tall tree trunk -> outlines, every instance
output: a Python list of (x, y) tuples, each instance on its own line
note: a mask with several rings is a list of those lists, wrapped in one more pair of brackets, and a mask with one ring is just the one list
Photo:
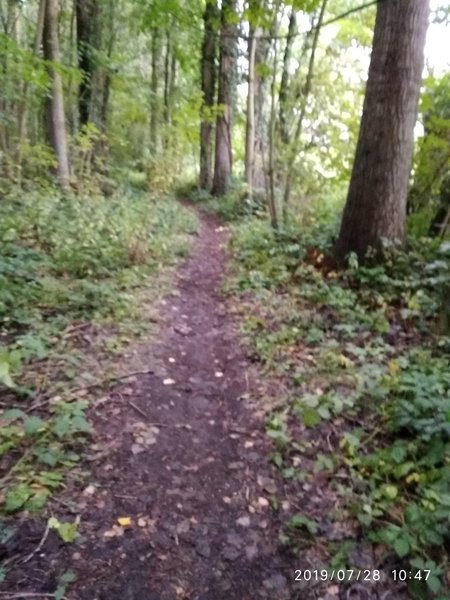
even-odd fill
[(276, 89), (278, 65), (278, 31), (279, 27), (278, 16), (278, 11), (280, 4), (280, 0), (276, 4), (273, 31), (273, 42), (274, 46), (273, 55), (273, 64), (271, 88), (271, 103), (270, 112), (269, 135), (269, 149), (268, 172), (268, 205), (271, 224), (274, 229), (278, 229), (278, 225), (279, 227), (275, 184), (275, 140), (276, 118)]
[(170, 88), (171, 66), (171, 40), (170, 27), (168, 27), (166, 33), (166, 42), (164, 66), (164, 102), (163, 113), (164, 129), (163, 140), (164, 148), (167, 149), (168, 143), (168, 130), (170, 119)]
[(351, 180), (338, 241), (335, 250), (338, 258), (342, 259), (351, 251), (362, 257), (369, 247), (377, 247), (383, 239), (403, 244), (405, 237), (406, 206), (408, 182), (410, 173), (414, 136), (424, 59), (424, 49), (429, 13), (429, 0), (391, 0), (378, 3), (372, 54), (359, 136)]
[(102, 77), (99, 118), (100, 126), (103, 132), (107, 131), (108, 111), (113, 69), (110, 64), (116, 39), (116, 27), (115, 20), (117, 5), (116, 0), (109, 0), (107, 7), (108, 22), (107, 27), (108, 35), (108, 39), (106, 51), (108, 61), (106, 66), (103, 70)]
[[(20, 187), (22, 183), (22, 163), (23, 145), (25, 141), (27, 130), (27, 128), (29, 85), (28, 79), (24, 84), (22, 92), (22, 99), (18, 107), (18, 134), (17, 157), (17, 182)], [(40, 51), (41, 49), (44, 25), (46, 8), (46, 0), (40, 0), (39, 2), (35, 37), (34, 44), (34, 56), (39, 56)]]
[(279, 130), (281, 142), (285, 145), (289, 143), (289, 129), (287, 123), (287, 108), (288, 96), (289, 74), (289, 69), (291, 61), (292, 48), (297, 25), (296, 13), (294, 9), (292, 9), (289, 20), (288, 32), (283, 60), (283, 67), (279, 95)]
[(203, 17), (204, 23), (204, 33), (202, 49), (201, 66), (201, 82), (203, 101), (201, 112), (200, 141), (200, 164), (199, 185), (200, 189), (211, 190), (213, 176), (212, 169), (213, 147), (213, 120), (212, 110), (215, 103), (216, 81), (217, 28), (218, 10), (216, 0), (207, 0)]
[(232, 172), (232, 109), (235, 80), (236, 52), (236, 28), (233, 21), (235, 16), (237, 0), (222, 0), (220, 48), (218, 102), (220, 110), (216, 124), (216, 139), (214, 176), (212, 194), (219, 196), (223, 195), (229, 190)]
[(158, 134), (159, 107), (158, 98), (158, 76), (159, 40), (158, 28), (154, 28), (152, 32), (152, 54), (151, 85), (151, 100), (150, 104), (151, 108), (150, 121), (150, 151), (152, 155), (155, 155), (157, 150)]
[[(269, 76), (266, 67), (268, 61), (271, 44), (269, 36), (264, 33), (259, 40), (255, 49), (255, 144), (253, 174), (253, 188), (267, 188), (265, 161), (265, 150), (268, 146), (268, 122), (266, 106), (266, 101), (269, 96), (268, 89)], [(263, 0), (263, 9), (267, 10), (267, 2)]]
[(60, 59), (58, 25), (58, 0), (46, 0), (43, 37), (43, 43), (44, 57), (49, 63), (48, 68), (52, 83), (51, 93), (48, 110), (48, 130), (50, 142), (54, 150), (57, 160), (57, 173), (60, 186), (64, 189), (68, 189), (70, 176), (66, 132), (62, 78), (58, 66)]
[(92, 85), (95, 66), (94, 50), (100, 46), (98, 29), (99, 11), (98, 0), (76, 0), (76, 5), (78, 66), (81, 71), (82, 77), (79, 88), (79, 117), (80, 127), (88, 123), (91, 115), (92, 93)]
[(315, 26), (308, 69), (307, 76), (303, 93), (301, 100), (300, 112), (291, 147), (287, 162), (287, 168), (286, 177), (283, 200), (283, 221), (287, 222), (290, 197), (294, 173), (294, 169), (295, 161), (298, 150), (299, 141), (302, 133), (304, 120), (306, 113), (307, 105), (312, 86), (314, 67), (320, 32), (323, 23), (326, 7), (329, 0), (323, 0), (319, 14), (318, 20)]
[(248, 55), (248, 82), (247, 105), (246, 136), (245, 169), (245, 177), (248, 188), (248, 193), (251, 198), (253, 190), (253, 181), (255, 157), (255, 61), (257, 44), (260, 30), (251, 26), (249, 32)]

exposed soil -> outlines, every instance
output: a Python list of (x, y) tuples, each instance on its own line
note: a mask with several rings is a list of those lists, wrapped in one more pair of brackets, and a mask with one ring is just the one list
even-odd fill
[[(54, 594), (60, 574), (70, 569), (78, 576), (64, 596), (70, 600), (252, 600), (258, 598), (282, 599), (345, 598), (378, 598), (376, 592), (350, 595), (329, 582), (327, 589), (311, 582), (294, 582), (295, 569), (320, 567), (290, 556), (279, 543), (280, 520), (270, 504), (272, 497), (283, 497), (282, 484), (267, 460), (271, 447), (251, 398), (258, 385), (253, 366), (239, 342), (234, 322), (218, 289), (223, 280), (226, 266), (226, 233), (213, 217), (205, 216), (192, 255), (180, 271), (177, 289), (164, 301), (162, 308), (163, 323), (157, 341), (146, 348), (150, 373), (145, 373), (114, 388), (105, 398), (95, 404), (91, 415), (96, 430), (89, 482), (62, 497), (58, 518), (80, 516), (79, 537), (73, 544), (63, 544), (52, 530), (39, 549), (45, 525), (26, 520), (7, 548), (8, 557), (33, 555), (25, 564), (20, 557), (2, 587), (5, 592), (18, 593), (17, 598)], [(119, 518), (131, 518), (130, 525), (119, 526)]]

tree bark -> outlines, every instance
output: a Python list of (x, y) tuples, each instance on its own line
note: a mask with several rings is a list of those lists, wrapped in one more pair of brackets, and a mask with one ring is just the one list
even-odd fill
[(235, 79), (236, 53), (236, 28), (233, 20), (236, 10), (237, 0), (222, 0), (220, 49), (218, 101), (220, 112), (217, 118), (216, 127), (215, 164), (212, 194), (219, 196), (226, 194), (230, 187), (232, 171), (232, 108)]
[(48, 68), (52, 83), (51, 94), (49, 101), (48, 112), (48, 130), (50, 142), (56, 156), (57, 162), (57, 173), (60, 186), (64, 189), (68, 189), (70, 176), (66, 131), (63, 90), (62, 79), (58, 67), (60, 60), (59, 40), (58, 29), (58, 0), (46, 0), (43, 37), (43, 43), (44, 57), (49, 63)]
[(260, 30), (251, 26), (249, 34), (248, 53), (248, 81), (247, 104), (246, 137), (245, 168), (245, 177), (248, 188), (249, 197), (252, 197), (253, 187), (253, 181), (255, 157), (255, 61), (257, 44)]
[(202, 47), (201, 68), (201, 81), (203, 102), (201, 112), (200, 141), (200, 162), (199, 185), (200, 189), (210, 190), (212, 186), (213, 173), (212, 170), (213, 148), (213, 131), (212, 110), (215, 103), (216, 81), (217, 27), (218, 11), (216, 0), (208, 0), (205, 9), (203, 17), (204, 23), (204, 34)]
[(76, 21), (78, 64), (82, 77), (79, 88), (79, 122), (81, 127), (89, 122), (91, 114), (92, 92), (92, 84), (95, 66), (94, 50), (99, 47), (99, 39), (98, 23), (99, 9), (97, 0), (76, 0)]
[(383, 239), (403, 245), (405, 238), (406, 203), (413, 148), (414, 135), (424, 60), (424, 49), (429, 13), (429, 0), (390, 0), (378, 3), (371, 61), (359, 136), (351, 180), (340, 232), (335, 251), (337, 258), (343, 260), (348, 253), (353, 252), (362, 258), (369, 247), (378, 247)]
[[(265, 152), (268, 145), (268, 122), (266, 106), (266, 101), (269, 96), (268, 84), (269, 82), (269, 73), (266, 67), (268, 60), (271, 46), (269, 36), (263, 31), (255, 49), (255, 144), (253, 174), (253, 187), (262, 189), (267, 187), (265, 161)], [(266, 1), (262, 3), (264, 10), (268, 10)]]
[(296, 13), (293, 8), (290, 15), (288, 32), (283, 60), (283, 67), (279, 95), (279, 130), (281, 142), (286, 145), (289, 143), (289, 129), (287, 123), (287, 109), (288, 95), (289, 73), (289, 68), (291, 60), (292, 47), (297, 26)]
[(102, 131), (106, 133), (108, 121), (108, 111), (113, 69), (110, 65), (116, 40), (116, 16), (117, 4), (115, 0), (109, 0), (107, 7), (108, 21), (107, 25), (108, 35), (108, 41), (106, 45), (107, 65), (103, 68), (101, 89), (100, 100), (99, 119), (100, 126)]
[(151, 108), (150, 121), (150, 146), (151, 144), (150, 152), (153, 156), (156, 154), (158, 138), (157, 132), (158, 132), (158, 87), (158, 73), (159, 41), (159, 37), (157, 28), (154, 28), (152, 32), (152, 59), (151, 82), (151, 99), (150, 104)]

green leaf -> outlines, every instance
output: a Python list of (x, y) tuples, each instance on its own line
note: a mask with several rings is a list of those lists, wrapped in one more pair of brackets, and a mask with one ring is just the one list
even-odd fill
[(5, 508), (7, 512), (13, 512), (23, 507), (27, 501), (33, 494), (32, 489), (26, 484), (20, 484), (14, 488), (7, 493), (5, 501)]
[(395, 551), (400, 558), (402, 558), (406, 556), (410, 551), (410, 545), (408, 541), (404, 538), (399, 537), (401, 538), (396, 539), (393, 545)]
[(25, 417), (24, 424), (24, 431), (27, 436), (31, 436), (39, 432), (40, 430), (45, 429), (46, 424), (43, 420), (36, 416)]
[(312, 408), (307, 407), (302, 410), (302, 419), (306, 427), (313, 427), (319, 424), (322, 420), (320, 415), (318, 411)]
[(433, 593), (437, 593), (441, 590), (442, 586), (442, 582), (441, 581), (436, 575), (430, 574), (426, 582), (428, 587)]
[(23, 410), (19, 409), (8, 409), (2, 416), (3, 419), (13, 421), (26, 416), (26, 414)]
[(310, 534), (314, 535), (317, 533), (318, 527), (316, 522), (305, 515), (297, 514), (290, 519), (288, 523), (289, 527), (297, 529), (301, 529), (303, 528), (307, 530)]
[(58, 529), (58, 532), (62, 540), (66, 543), (72, 543), (76, 539), (78, 535), (77, 528), (77, 523), (72, 523), (64, 522), (66, 523), (61, 523)]
[(7, 387), (13, 389), (16, 387), (10, 375), (10, 367), (9, 363), (4, 360), (0, 360), (0, 383), (1, 383)]

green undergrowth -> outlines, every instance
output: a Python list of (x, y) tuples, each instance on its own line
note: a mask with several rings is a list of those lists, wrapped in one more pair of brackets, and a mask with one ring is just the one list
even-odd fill
[(413, 241), (407, 253), (386, 247), (381, 263), (369, 256), (363, 266), (351, 255), (346, 270), (336, 270), (329, 258), (335, 226), (319, 219), (275, 234), (265, 222), (251, 218), (233, 226), (234, 273), (227, 286), (241, 315), (244, 337), (269, 377), (280, 381), (280, 395), (267, 421), (267, 432), (274, 442), (273, 460), (289, 484), (293, 507), (300, 498), (321, 497), (320, 503), (302, 502), (303, 511), (290, 515), (283, 540), (295, 547), (327, 544), (330, 566), (354, 568), (355, 549), (369, 543), (385, 572), (403, 567), (412, 576), (406, 582), (413, 598), (450, 598), (446, 590), (449, 581), (450, 521), (450, 359), (449, 315), (450, 246), (423, 239)]
[(190, 183), (180, 184), (175, 191), (177, 198), (184, 200), (188, 200), (196, 204), (207, 212), (213, 213), (219, 216), (224, 222), (237, 222), (246, 217), (253, 216), (264, 216), (266, 211), (265, 204), (265, 194), (263, 190), (256, 190), (250, 199), (246, 185), (236, 181), (229, 192), (225, 196), (217, 197), (213, 196), (207, 191), (198, 188), (197, 183)]
[(167, 289), (172, 267), (189, 252), (190, 235), (197, 227), (196, 219), (173, 199), (152, 200), (146, 192), (135, 189), (118, 191), (111, 197), (61, 197), (55, 192), (11, 192), (0, 204), (0, 421), (1, 513), (13, 513), (19, 510), (40, 511), (53, 492), (63, 487), (68, 472), (80, 477), (79, 463), (91, 431), (86, 412), (94, 390), (115, 381), (124, 363), (122, 354), (130, 343), (149, 331), (154, 303)]

